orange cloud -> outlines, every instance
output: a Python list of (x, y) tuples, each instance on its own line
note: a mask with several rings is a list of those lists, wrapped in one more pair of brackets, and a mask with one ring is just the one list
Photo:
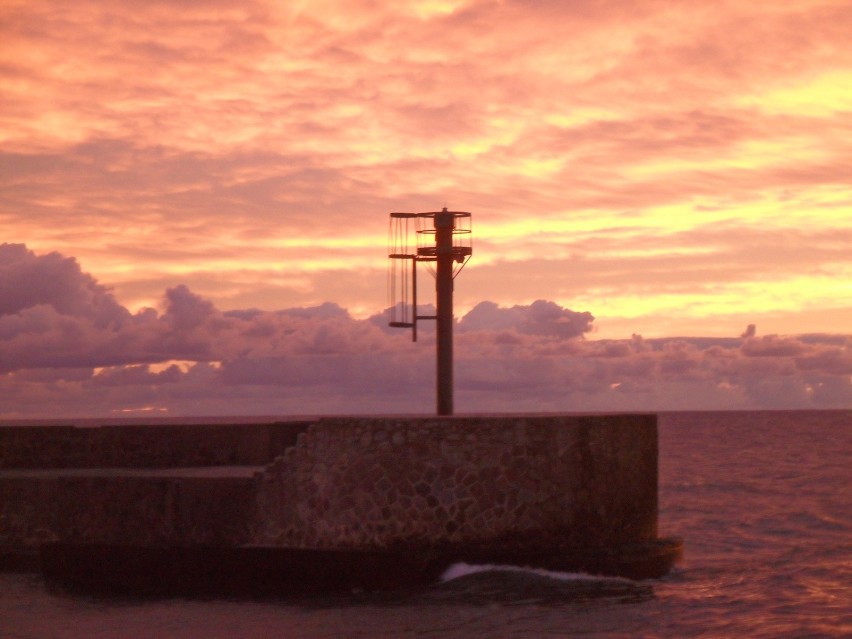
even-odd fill
[(487, 298), (509, 306), (547, 298), (595, 313), (599, 337), (660, 331), (734, 333), (746, 316), (774, 317), (781, 331), (795, 333), (805, 308), (823, 310), (823, 331), (850, 325), (850, 264), (839, 245), (852, 231), (849, 112), (852, 57), (847, 42), (852, 22), (848, 2), (803, 0), (776, 4), (717, 1), (683, 6), (652, 0), (632, 3), (430, 0), (386, 6), (372, 2), (197, 2), (179, 7), (160, 2), (76, 2), (59, 10), (51, 0), (5, 3), (0, 10), (0, 218), (8, 240), (77, 256), (132, 310), (157, 303), (163, 289), (186, 283), (226, 309), (339, 303), (364, 318), (384, 305), (384, 246), (388, 211), (431, 210), (443, 205), (474, 212), (475, 260), (457, 284), (457, 303), (462, 311)]

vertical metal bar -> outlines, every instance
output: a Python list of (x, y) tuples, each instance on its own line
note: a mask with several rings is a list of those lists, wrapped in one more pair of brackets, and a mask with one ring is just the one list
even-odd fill
[[(401, 313), (403, 322), (407, 322), (408, 306), (408, 283), (404, 271), (404, 261), (399, 261), (399, 272), (401, 283), (401, 290), (402, 304)], [(400, 220), (400, 230), (402, 233), (400, 241), (400, 253), (407, 254), (408, 219)]]
[(441, 213), (436, 213), (434, 218), (437, 267), (436, 283), (437, 295), (437, 414), (442, 415), (453, 415), (453, 232), (455, 216), (444, 208)]
[(417, 342), (417, 262), (416, 255), (412, 255), (412, 341)]

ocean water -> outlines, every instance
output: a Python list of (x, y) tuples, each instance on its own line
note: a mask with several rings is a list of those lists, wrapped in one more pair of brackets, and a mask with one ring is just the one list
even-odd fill
[(173, 638), (261, 637), (265, 638), (480, 637), (764, 637), (769, 638), (852, 637), (852, 411), (661, 413), (660, 417), (660, 536), (683, 536), (686, 555), (674, 571), (663, 579), (639, 582), (516, 568), (454, 565), (442, 583), (425, 590), (386, 595), (355, 593), (346, 597), (264, 601), (107, 599), (76, 596), (47, 587), (37, 575), (0, 574), (0, 638)]

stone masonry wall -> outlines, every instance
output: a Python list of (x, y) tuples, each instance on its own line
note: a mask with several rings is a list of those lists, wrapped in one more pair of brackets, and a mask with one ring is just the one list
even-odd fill
[(492, 417), (486, 418), (331, 418), (320, 420), (299, 437), (297, 444), (256, 477), (258, 515), (253, 536), (253, 543), (296, 547), (374, 549), (448, 543), (530, 543), (548, 547), (606, 547), (656, 539), (657, 505), (657, 432), (655, 415), (623, 415), (617, 416)]

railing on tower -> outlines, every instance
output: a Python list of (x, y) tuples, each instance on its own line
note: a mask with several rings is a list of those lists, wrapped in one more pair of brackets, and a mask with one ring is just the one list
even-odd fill
[[(453, 413), (452, 379), (453, 280), (472, 256), (472, 237), (471, 216), (469, 212), (448, 211), (445, 207), (441, 212), (409, 213), (395, 212), (390, 214), (388, 287), (389, 297), (389, 325), (395, 327), (412, 328), (412, 341), (417, 341), (417, 321), (422, 320), (437, 320), (437, 380), (438, 414), (448, 415)], [(420, 315), (418, 310), (417, 264), (425, 261), (436, 278), (436, 315)]]

